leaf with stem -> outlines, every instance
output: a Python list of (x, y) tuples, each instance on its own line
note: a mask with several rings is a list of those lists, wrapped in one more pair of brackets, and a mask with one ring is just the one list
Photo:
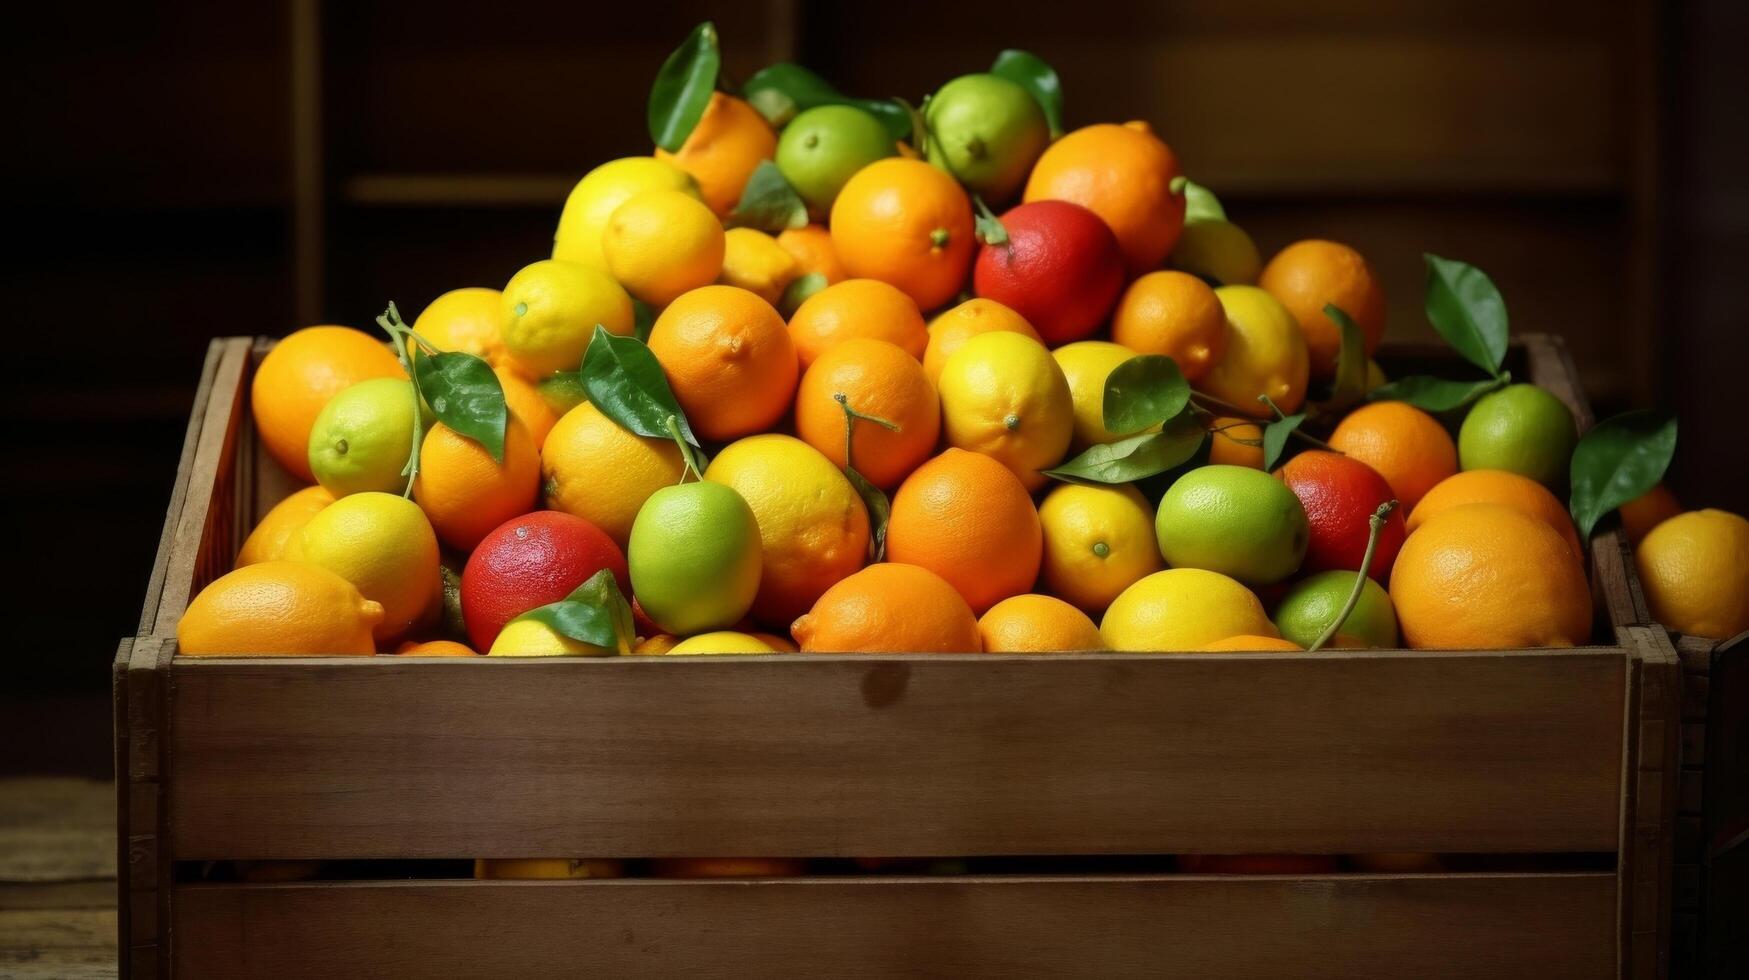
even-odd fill
[(713, 23), (706, 21), (694, 28), (687, 38), (663, 63), (652, 86), (647, 108), (647, 119), (650, 137), (657, 146), (669, 152), (678, 152), (702, 117), (717, 86), (721, 63), (718, 35)]
[(1160, 432), (1136, 435), (1107, 444), (1094, 445), (1060, 466), (1044, 471), (1044, 475), (1068, 482), (1107, 484), (1112, 485), (1134, 482), (1169, 470), (1194, 456), (1208, 434), (1201, 424), (1187, 412), (1168, 421)]
[(583, 357), (580, 379), (588, 398), (603, 414), (634, 434), (655, 438), (665, 438), (671, 435), (669, 420), (676, 420), (683, 441), (695, 446), (701, 445), (690, 428), (660, 364), (647, 345), (633, 337), (615, 336), (598, 324)]
[(401, 473), (407, 480), (402, 496), (410, 500), (419, 465), (424, 432), (421, 403), (423, 399), (419, 392), (417, 376), (406, 340), (412, 332), (402, 319), (394, 302), (390, 301), (384, 314), (378, 316), (376, 321), (388, 334), (404, 372), (411, 381), (414, 389), (413, 408), (413, 428), (410, 455)]
[(1305, 413), (1298, 413), (1293, 415), (1281, 417), (1267, 424), (1264, 428), (1262, 439), (1263, 455), (1263, 469), (1267, 471), (1272, 470), (1283, 454), (1288, 440), (1305, 420)]
[(1476, 381), (1456, 381), (1427, 376), (1409, 376), (1385, 384), (1367, 393), (1366, 398), (1370, 401), (1402, 401), (1432, 413), (1450, 411), (1468, 404), (1481, 396), (1504, 386), (1511, 381), (1510, 372), (1503, 372), (1500, 376)]
[(1464, 262), (1446, 259), (1429, 253), (1424, 255), (1428, 270), (1425, 307), (1428, 318), (1444, 339), (1465, 358), (1491, 375), (1499, 376), (1507, 347), (1509, 327), (1504, 301), (1491, 279), (1481, 270)]
[(1674, 455), (1677, 437), (1677, 419), (1661, 410), (1637, 410), (1614, 416), (1597, 424), (1580, 439), (1570, 459), (1570, 511), (1582, 539), (1587, 539), (1603, 516), (1650, 491), (1663, 477)]
[(536, 608), (520, 615), (513, 621), (530, 620), (541, 622), (563, 636), (599, 648), (601, 656), (629, 655), (635, 636), (635, 625), (631, 608), (623, 595), (611, 570), (603, 569), (572, 591), (565, 599)]
[(1371, 568), (1379, 539), (1389, 516), (1399, 505), (1397, 500), (1391, 499), (1381, 504), (1369, 519), (1369, 537), (1359, 568), (1363, 570), (1355, 572), (1354, 586), (1339, 613), (1307, 649), (1308, 653), (1318, 651), (1333, 638), (1357, 605), (1369, 577), (1364, 570)]
[(1045, 115), (1051, 140), (1063, 136), (1063, 94), (1060, 78), (1051, 66), (1035, 55), (1019, 49), (1005, 49), (999, 53), (992, 66), (991, 73), (1020, 85), (1038, 102)]
[(875, 564), (884, 560), (885, 545), (890, 513), (890, 500), (882, 490), (871, 483), (854, 468), (854, 435), (856, 423), (862, 421), (882, 426), (890, 431), (898, 432), (902, 429), (898, 424), (886, 419), (858, 412), (849, 403), (848, 398), (842, 391), (833, 396), (844, 411), (846, 422), (846, 457), (845, 474), (863, 501), (868, 512), (870, 531), (868, 561)]
[(1108, 375), (1104, 385), (1102, 407), (1102, 422), (1107, 431), (1116, 434), (1136, 433), (1179, 415), (1190, 401), (1190, 387), (1173, 359), (1162, 355), (1138, 355), (1120, 364)]
[(1326, 304), (1322, 312), (1338, 327), (1340, 341), (1334, 382), (1330, 396), (1320, 407), (1330, 411), (1342, 411), (1362, 401), (1366, 396), (1367, 362), (1364, 333), (1355, 321), (1334, 304)]
[(746, 182), (741, 199), (729, 216), (735, 226), (752, 228), (771, 234), (805, 226), (808, 222), (807, 205), (772, 160), (761, 160)]

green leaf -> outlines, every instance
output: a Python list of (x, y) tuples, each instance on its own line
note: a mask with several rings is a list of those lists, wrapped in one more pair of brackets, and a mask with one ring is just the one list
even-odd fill
[(852, 467), (846, 467), (844, 472), (864, 503), (868, 513), (870, 532), (868, 560), (871, 564), (884, 561), (887, 532), (891, 511), (889, 497), (880, 489), (871, 483)]
[(1508, 321), (1504, 301), (1490, 278), (1478, 268), (1462, 262), (1424, 253), (1428, 269), (1425, 309), (1429, 320), (1445, 340), (1467, 360), (1497, 377), (1507, 349)]
[(780, 313), (787, 320), (803, 302), (826, 287), (828, 283), (824, 274), (817, 272), (811, 272), (797, 278), (786, 288), (777, 307)]
[(762, 160), (749, 177), (740, 200), (730, 215), (732, 222), (738, 226), (749, 227), (773, 234), (784, 230), (802, 227), (809, 222), (807, 206), (772, 160)]
[(413, 361), (419, 391), (440, 421), (458, 433), (477, 442), (488, 450), (494, 460), (501, 463), (504, 457), (505, 431), (509, 415), (501, 384), (486, 361), (474, 355), (462, 352), (440, 352), (432, 354), (423, 354)]
[(1226, 214), (1223, 207), (1212, 191), (1194, 181), (1186, 180), (1183, 187), (1186, 204), (1184, 223), (1189, 224), (1206, 221), (1226, 221)]
[(563, 600), (536, 608), (520, 615), (513, 621), (530, 620), (541, 622), (566, 637), (607, 651), (599, 655), (629, 654), (635, 637), (635, 626), (631, 608), (621, 592), (611, 570), (603, 569), (579, 586)]
[(1405, 402), (1429, 412), (1438, 413), (1452, 410), (1467, 404), (1484, 394), (1500, 388), (1510, 380), (1510, 374), (1499, 377), (1475, 381), (1456, 381), (1427, 376), (1409, 376), (1385, 384), (1367, 393), (1366, 398), (1371, 401), (1397, 400)]
[(648, 338), (656, 317), (657, 311), (648, 304), (632, 296), (631, 300), (634, 316), (634, 328), (633, 335), (640, 341), (647, 343)]
[(598, 324), (583, 359), (580, 377), (590, 402), (607, 417), (635, 435), (657, 438), (670, 438), (669, 419), (675, 420), (685, 442), (695, 447), (700, 445), (671, 390), (660, 363), (646, 345), (635, 338), (615, 336)]
[(1016, 49), (1006, 49), (999, 53), (992, 66), (991, 73), (1020, 85), (1030, 93), (1043, 109), (1052, 139), (1060, 138), (1064, 132), (1062, 123), (1063, 97), (1061, 81), (1054, 69), (1040, 58), (1028, 52)]
[(754, 74), (741, 88), (741, 95), (775, 128), (780, 129), (802, 111), (822, 105), (848, 105), (863, 109), (880, 120), (894, 140), (907, 139), (912, 131), (910, 113), (896, 100), (857, 99), (845, 96), (823, 78), (803, 66), (786, 62), (769, 66)]
[(1009, 237), (1005, 227), (1000, 220), (988, 207), (977, 194), (973, 194), (972, 198), (975, 208), (975, 237), (985, 245), (1000, 246), (1008, 243)]
[(721, 64), (718, 36), (713, 24), (707, 21), (698, 25), (681, 45), (669, 56), (661, 67), (652, 86), (647, 108), (647, 122), (652, 141), (659, 147), (670, 152), (678, 152), (702, 117), (716, 88)]
[(1330, 397), (1323, 406), (1331, 410), (1342, 410), (1359, 403), (1366, 397), (1367, 365), (1364, 336), (1360, 327), (1344, 311), (1332, 304), (1325, 304), (1324, 314), (1338, 326), (1340, 341), (1335, 377)]
[(1198, 422), (1186, 413), (1172, 419), (1161, 432), (1138, 435), (1107, 444), (1093, 446), (1065, 464), (1043, 472), (1048, 476), (1069, 482), (1112, 484), (1128, 483), (1164, 472), (1180, 464), (1195, 454), (1207, 434)]
[(1620, 414), (1598, 423), (1580, 439), (1572, 455), (1570, 470), (1570, 510), (1582, 538), (1588, 539), (1599, 520), (1613, 510), (1647, 493), (1661, 480), (1674, 455), (1677, 436), (1677, 419), (1661, 410), (1639, 410)]
[(1292, 433), (1303, 423), (1306, 417), (1305, 412), (1280, 418), (1265, 425), (1262, 440), (1264, 455), (1263, 470), (1273, 470), (1280, 458)]
[(1103, 423), (1107, 431), (1116, 434), (1136, 433), (1177, 416), (1189, 402), (1190, 387), (1173, 359), (1162, 355), (1137, 355), (1122, 363), (1110, 373), (1105, 381), (1102, 408)]

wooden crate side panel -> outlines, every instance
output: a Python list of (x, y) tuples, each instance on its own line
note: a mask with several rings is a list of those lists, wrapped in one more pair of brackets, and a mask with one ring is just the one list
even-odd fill
[(124, 808), (117, 816), (122, 861), (118, 866), (120, 913), (119, 949), (125, 977), (147, 979), (170, 976), (172, 851), (168, 805), (171, 794), (170, 726), (170, 669), (175, 644), (167, 638), (138, 637), (126, 645), (129, 657), (123, 685), (126, 708), (118, 706), (118, 716), (125, 711), (125, 736), (118, 740), (118, 783), (127, 783), (118, 796)]
[(179, 859), (765, 855), (822, 856), (1424, 851), (1616, 851), (1619, 831), (1626, 662), (1620, 650), (1470, 654), (1341, 651), (1325, 655), (987, 656), (572, 660), (176, 660), (174, 842)]
[(179, 510), (173, 498), (171, 516), (176, 527), (159, 559), (164, 569), (156, 607), (150, 625), (142, 623), (142, 635), (171, 635), (190, 599), (203, 585), (232, 568), (238, 525), (236, 459), (241, 433), (254, 430), (246, 413), (244, 395), (251, 342), (246, 338), (225, 338), (214, 342), (219, 357), (212, 367), (211, 385), (193, 455), (178, 477), (178, 486), (186, 486)]
[(185, 978), (346, 976), (559, 978), (564, 977), (1095, 977), (1109, 980), (1171, 976), (1336, 978), (1614, 977), (1613, 876), (1606, 874), (1288, 878), (1199, 877), (714, 881), (326, 883), (274, 886), (185, 886), (178, 892), (178, 975)]
[(222, 339), (215, 339), (209, 344), (196, 390), (191, 404), (190, 415), (153, 567), (148, 581), (138, 632), (143, 635), (151, 635), (156, 625), (159, 601), (164, 588), (182, 512), (189, 495), (189, 485), (218, 365), (225, 347)]
[(1624, 644), (1634, 653), (1629, 668), (1628, 750), (1624, 770), (1622, 845), (1618, 855), (1622, 904), (1623, 973), (1628, 976), (1653, 980), (1667, 975), (1670, 953), (1674, 864), (1673, 836), (1677, 798), (1680, 665), (1666, 633), (1643, 626), (1623, 629)]
[(1713, 858), (1729, 848), (1749, 846), (1749, 632), (1718, 644), (1712, 652), (1708, 677), (1706, 728), (1703, 840), (1707, 855)]

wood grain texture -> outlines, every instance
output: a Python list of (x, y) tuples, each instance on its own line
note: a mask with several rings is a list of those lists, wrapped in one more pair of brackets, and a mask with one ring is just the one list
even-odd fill
[(173, 836), (178, 859), (257, 858), (777, 855), (788, 856), (1427, 851), (1613, 851), (1617, 847), (1625, 660), (1620, 650), (1468, 654), (1340, 651), (1325, 655), (1160, 655), (566, 659), (561, 661), (385, 659), (231, 660), (192, 658), (175, 660)]
[(159, 602), (169, 570), (171, 553), (175, 550), (177, 532), (188, 497), (190, 479), (217, 370), (225, 346), (222, 339), (215, 339), (209, 343), (200, 378), (192, 402), (188, 424), (160, 538), (158, 550), (148, 582), (138, 632), (143, 635), (151, 634), (156, 625)]
[(563, 977), (1085, 977), (1096, 978), (1409, 977), (1613, 977), (1613, 877), (1609, 873), (1309, 878), (1160, 876), (1127, 878), (801, 879), (759, 881), (399, 882), (248, 886), (186, 886), (179, 889), (177, 975), (184, 978), (349, 976), (558, 978)]

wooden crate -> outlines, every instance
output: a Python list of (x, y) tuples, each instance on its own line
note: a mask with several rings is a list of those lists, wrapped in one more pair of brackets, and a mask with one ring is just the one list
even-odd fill
[(1674, 835), (1675, 885), (1673, 939), (1676, 967), (1683, 976), (1749, 976), (1749, 933), (1742, 917), (1749, 908), (1749, 632), (1722, 642), (1687, 635), (1674, 638), (1682, 669), (1680, 761), (1677, 817)]
[[(1614, 534), (1593, 542), (1599, 616), (1595, 645), (1569, 650), (1022, 656), (1007, 655), (565, 659), (175, 658), (174, 627), (191, 593), (227, 568), (244, 532), (290, 485), (257, 446), (247, 410), (249, 372), (267, 344), (237, 337), (212, 345), (138, 636), (121, 643), (115, 676), (122, 870), (121, 942), (126, 976), (1026, 976), (1661, 976), (1667, 957), (1678, 706), (1677, 659), (1666, 635), (1650, 628)], [(1068, 873), (826, 876), (763, 880), (482, 881), (417, 879), (260, 884), (200, 882), (189, 872), (208, 860), (701, 856), (1103, 856)], [(1348, 854), (1383, 851), (1522, 856), (1467, 861), (1486, 870), (1422, 874), (1221, 875), (1110, 872), (1124, 855), (1256, 853)], [(1559, 343), (1533, 336), (1514, 347), (1514, 370), (1553, 389), (1590, 420)], [(1398, 351), (1398, 365), (1431, 360), (1429, 352)]]

